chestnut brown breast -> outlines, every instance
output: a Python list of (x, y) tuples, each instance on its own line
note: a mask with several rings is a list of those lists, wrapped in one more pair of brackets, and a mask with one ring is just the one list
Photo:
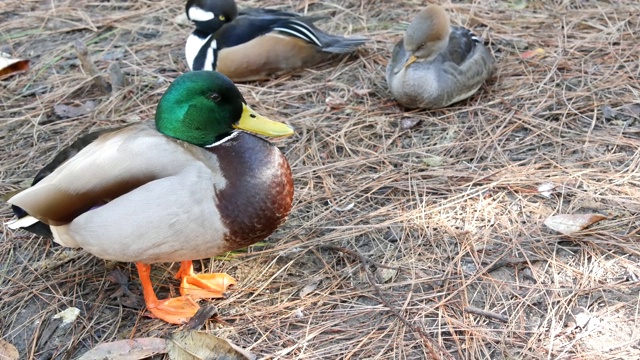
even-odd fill
[(224, 222), (229, 231), (225, 239), (228, 244), (228, 249), (233, 250), (251, 245), (266, 238), (282, 224), (291, 211), (293, 198), (293, 178), (288, 162), (282, 153), (272, 144), (262, 139), (244, 132), (240, 132), (230, 140), (209, 149), (218, 159), (222, 173), (227, 182), (226, 187), (222, 190), (217, 191), (217, 206)]

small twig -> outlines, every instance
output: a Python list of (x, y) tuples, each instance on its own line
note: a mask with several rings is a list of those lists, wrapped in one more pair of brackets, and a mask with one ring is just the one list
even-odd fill
[(388, 300), (374, 280), (375, 276), (367, 265), (372, 265), (394, 269), (394, 268), (383, 266), (365, 257), (358, 252), (346, 248), (330, 245), (323, 245), (322, 247), (344, 253), (355, 257), (359, 260), (367, 275), (367, 280), (374, 290), (379, 300), (390, 312), (410, 329), (419, 335), (430, 354), (432, 359), (439, 359), (441, 358), (435, 350), (432, 341), (420, 327), (415, 326), (400, 313)]
[(640, 227), (636, 229), (628, 234), (627, 237), (631, 237), (635, 235), (640, 232)]
[(111, 89), (109, 84), (106, 81), (100, 74), (95, 64), (89, 55), (88, 50), (86, 46), (82, 41), (78, 39), (74, 44), (79, 61), (80, 60), (83, 70), (91, 76), (94, 82), (102, 92), (109, 93)]
[(118, 60), (109, 64), (108, 71), (111, 84), (111, 88), (112, 94), (116, 94), (118, 91), (126, 86), (126, 80), (123, 73), (121, 70)]
[(50, 321), (42, 332), (39, 339), (38, 340), (38, 346), (40, 347), (48, 343), (52, 336), (62, 323), (62, 319), (57, 318), (59, 319), (51, 319)]
[(400, 270), (398, 267), (394, 267), (382, 264), (374, 261), (362, 255), (355, 251), (342, 247), (331, 245), (321, 245), (320, 248), (336, 251), (350, 255), (359, 259), (364, 263), (373, 265), (377, 267), (395, 270)]
[(507, 265), (514, 265), (526, 263), (540, 261), (544, 259), (537, 257), (520, 258), (512, 257), (506, 257), (496, 261), (492, 264), (482, 271), (482, 273), (488, 273), (496, 270)]
[(107, 275), (107, 279), (119, 286), (118, 289), (109, 296), (111, 298), (117, 298), (120, 304), (127, 307), (134, 308), (138, 308), (144, 303), (144, 299), (142, 297), (131, 292), (129, 288), (129, 274), (124, 272), (117, 268), (111, 272)]
[(433, 360), (434, 359), (440, 359), (440, 357), (435, 350), (431, 340), (424, 332), (419, 326), (415, 326), (399, 313), (392, 304), (385, 299), (385, 296), (374, 280), (374, 274), (365, 266), (363, 266), (367, 274), (367, 279), (377, 295), (380, 302), (387, 307), (390, 312), (402, 322), (410, 329), (419, 334), (423, 341)]
[(510, 320), (508, 317), (504, 315), (488, 311), (473, 307), (469, 306), (468, 306), (464, 308), (464, 311), (470, 313), (490, 318), (506, 323)]
[(218, 314), (218, 310), (216, 306), (212, 305), (208, 305), (200, 308), (196, 313), (188, 322), (185, 326), (184, 330), (199, 330), (204, 324), (208, 319)]

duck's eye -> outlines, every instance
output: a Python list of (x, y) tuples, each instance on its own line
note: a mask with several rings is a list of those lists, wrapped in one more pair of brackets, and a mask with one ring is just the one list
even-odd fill
[(219, 93), (215, 93), (215, 92), (209, 95), (209, 99), (215, 102), (219, 102), (221, 99), (221, 95)]
[(224, 15), (220, 15), (219, 18), (221, 21), (225, 21), (226, 17)]

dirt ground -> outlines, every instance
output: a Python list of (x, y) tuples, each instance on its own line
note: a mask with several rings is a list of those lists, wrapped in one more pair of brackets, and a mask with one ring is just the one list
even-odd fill
[[(239, 85), (249, 104), (262, 114), (292, 124), (296, 135), (277, 142), (291, 164), (297, 188), (292, 216), (264, 243), (224, 258), (196, 263), (198, 269), (228, 272), (240, 282), (227, 299), (213, 301), (220, 313), (202, 328), (268, 359), (424, 359), (435, 353), (442, 359), (640, 359), (640, 124), (640, 19), (637, 1), (494, 0), (444, 1), (454, 24), (467, 26), (483, 37), (497, 60), (497, 73), (471, 98), (438, 111), (407, 111), (392, 101), (383, 76), (391, 49), (424, 2), (414, 1), (268, 1), (239, 2), (239, 6), (264, 6), (330, 17), (317, 25), (335, 34), (368, 36), (371, 40), (353, 55), (271, 81)], [(135, 1), (3, 0), (0, 6), (0, 51), (31, 60), (30, 71), (0, 81), (0, 194), (27, 187), (36, 172), (79, 135), (98, 129), (152, 119), (158, 99), (173, 79), (186, 70), (182, 46), (192, 27), (175, 19), (184, 12), (183, 0)], [(121, 273), (135, 296), (142, 291), (133, 264), (102, 261), (80, 250), (60, 248), (49, 240), (3, 226), (0, 241), (0, 336), (18, 349), (23, 359), (74, 359), (99, 344), (124, 339), (166, 335), (180, 328), (147, 317), (145, 309), (110, 279)], [(127, 86), (110, 94), (102, 92), (81, 68), (73, 45), (82, 39), (101, 73), (117, 62), (126, 76)], [(595, 213), (607, 218), (568, 237), (543, 225), (550, 215)], [(154, 265), (153, 279), (160, 294), (176, 293), (178, 283), (171, 277), (178, 264)], [(53, 316), (74, 306), (80, 310), (77, 319), (66, 325)], [(10, 208), (2, 203), (0, 219), (3, 223), (13, 218)]]

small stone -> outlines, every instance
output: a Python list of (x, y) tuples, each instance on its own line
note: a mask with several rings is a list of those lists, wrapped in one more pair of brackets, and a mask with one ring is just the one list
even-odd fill
[(393, 279), (397, 274), (397, 270), (393, 269), (385, 268), (379, 268), (375, 271), (375, 275), (379, 282), (384, 283), (385, 283)]
[(416, 126), (420, 121), (419, 119), (413, 118), (406, 118), (401, 120), (400, 129), (403, 130), (408, 130)]
[(601, 110), (606, 120), (607, 119), (612, 119), (616, 118), (617, 114), (617, 111), (609, 106), (608, 105), (604, 105)]
[(423, 164), (427, 166), (428, 167), (438, 167), (442, 165), (443, 164), (443, 160), (442, 157), (436, 156), (432, 156), (422, 159)]
[(393, 225), (389, 227), (389, 229), (385, 232), (384, 237), (384, 239), (392, 243), (398, 242), (401, 239), (402, 235), (402, 227), (399, 225)]

